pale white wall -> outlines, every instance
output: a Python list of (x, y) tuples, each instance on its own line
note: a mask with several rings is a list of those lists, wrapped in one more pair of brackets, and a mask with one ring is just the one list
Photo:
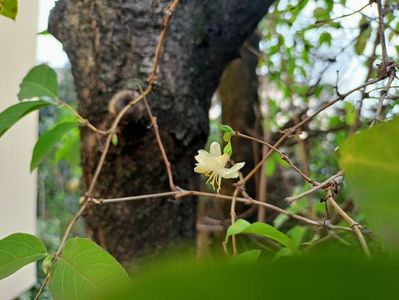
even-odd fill
[[(0, 140), (0, 238), (15, 232), (22, 232), (35, 233), (36, 219), (36, 174), (30, 174), (29, 170), (30, 158), (37, 134), (37, 114), (31, 114), (25, 118), (3, 136)], [(15, 22), (0, 16), (0, 111), (13, 104), (17, 103), (17, 95), (20, 82), (29, 69), (35, 65), (36, 36), (37, 30), (38, 0), (19, 0), (19, 13)], [(24, 290), (32, 286), (36, 280), (35, 265), (31, 264), (10, 277), (0, 281), (0, 296), (1, 300), (13, 299)]]

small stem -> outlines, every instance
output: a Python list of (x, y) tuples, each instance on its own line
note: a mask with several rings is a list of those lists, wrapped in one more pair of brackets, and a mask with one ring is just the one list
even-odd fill
[[(150, 106), (145, 96), (144, 99), (144, 103), (146, 107), (148, 115), (149, 115), (151, 123), (154, 129), (155, 137), (156, 135), (156, 140), (162, 156), (166, 169), (168, 177), (170, 189), (173, 191), (177, 190), (175, 185), (174, 182), (173, 175), (171, 167), (171, 164), (166, 153), (166, 151), (161, 138), (158, 125), (157, 122), (157, 118), (153, 116)], [(139, 86), (141, 93), (143, 93), (143, 91), (140, 85)]]
[(249, 140), (255, 141), (264, 145), (265, 145), (279, 154), (284, 161), (285, 161), (298, 173), (309, 183), (313, 185), (318, 185), (319, 183), (315, 181), (311, 178), (308, 176), (296, 166), (286, 154), (281, 151), (276, 147), (266, 142), (251, 136), (246, 135), (241, 133), (237, 131), (235, 131), (235, 135)]
[(40, 287), (38, 292), (35, 297), (34, 300), (38, 300), (43, 292), (50, 278), (50, 273), (48, 273), (45, 278)]
[[(231, 205), (230, 213), (231, 221), (231, 225), (234, 225), (236, 217), (235, 206), (236, 208), (236, 201), (239, 190), (239, 187), (237, 186), (234, 191), (232, 198)], [(233, 256), (237, 256), (237, 252), (236, 239), (234, 234), (232, 237), (233, 252)]]
[(327, 190), (327, 195), (326, 202), (333, 207), (336, 211), (351, 227), (355, 233), (359, 241), (361, 247), (365, 255), (368, 259), (371, 259), (371, 254), (368, 247), (362, 232), (359, 227), (361, 227), (361, 225), (356, 222), (338, 205), (334, 199), (331, 190)]
[[(134, 201), (152, 198), (158, 198), (162, 197), (173, 196), (176, 198), (181, 198), (189, 196), (201, 196), (213, 198), (219, 200), (233, 200), (233, 197), (227, 195), (211, 193), (203, 192), (192, 190), (185, 190), (181, 189), (174, 192), (166, 192), (143, 195), (133, 196), (120, 198), (100, 199), (93, 199), (93, 203), (98, 204), (107, 204), (116, 202), (127, 201)], [(244, 197), (236, 197), (234, 201), (250, 205), (254, 205), (263, 206), (269, 209), (288, 216), (289, 217), (296, 220), (307, 224), (313, 226), (322, 227), (326, 227), (329, 229), (336, 230), (353, 231), (353, 229), (348, 227), (337, 226), (325, 223), (321, 221), (317, 221), (300, 215), (294, 214), (274, 205), (256, 200), (253, 199), (248, 196)]]
[(320, 183), (312, 188), (300, 194), (293, 196), (284, 198), (289, 204), (291, 204), (297, 200), (302, 198), (319, 190), (327, 186), (335, 179), (341, 176), (343, 176), (343, 172), (341, 171), (339, 171), (339, 172), (332, 176), (327, 179), (321, 183)]
[(370, 126), (370, 127), (374, 125), (376, 123), (381, 121), (382, 120), (381, 116), (383, 107), (383, 103), (395, 78), (395, 72), (392, 68), (388, 81), (383, 90), (381, 90), (380, 95), (379, 102), (377, 108), (376, 114), (374, 119)]
[(89, 120), (81, 116), (72, 106), (60, 99), (58, 99), (58, 102), (60, 106), (62, 106), (72, 112), (79, 120), (81, 125), (84, 126), (88, 127), (90, 129), (95, 132), (103, 135), (107, 135), (108, 133), (108, 132), (101, 130), (97, 128), (92, 124), (89, 121)]
[(378, 32), (379, 31), (380, 42), (382, 50), (382, 57), (383, 67), (386, 68), (388, 67), (388, 57), (386, 43), (385, 37), (384, 18), (383, 12), (382, 1), (380, 0), (376, 0), (378, 12), (379, 26)]
[(65, 231), (61, 242), (55, 254), (53, 259), (54, 261), (58, 259), (58, 257), (62, 252), (68, 237), (74, 225), (83, 213), (88, 206), (91, 201), (91, 199), (87, 199), (82, 205), (79, 210), (74, 216), (73, 218), (68, 225)]

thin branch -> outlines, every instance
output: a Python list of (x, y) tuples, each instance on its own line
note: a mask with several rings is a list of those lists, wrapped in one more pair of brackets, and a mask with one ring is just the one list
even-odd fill
[(362, 232), (360, 228), (361, 228), (361, 225), (359, 224), (350, 217), (336, 202), (333, 197), (333, 194), (330, 188), (327, 192), (326, 202), (333, 207), (336, 211), (351, 227), (355, 233), (358, 239), (362, 249), (365, 255), (368, 259), (371, 259), (371, 255), (368, 247)]
[(321, 20), (317, 20), (316, 23), (317, 24), (322, 23), (326, 23), (340, 19), (348, 17), (360, 12), (373, 3), (371, 0), (370, 2), (365, 5), (359, 9), (356, 10), (350, 13), (339, 16), (334, 18)]
[(38, 292), (35, 297), (34, 300), (38, 300), (43, 292), (50, 278), (50, 273), (47, 273), (47, 274), (38, 291)]
[(179, 0), (174, 0), (173, 2), (169, 3), (164, 11), (164, 16), (162, 26), (163, 28), (160, 34), (159, 40), (155, 53), (152, 66), (152, 71), (147, 80), (148, 80), (149, 85), (152, 85), (155, 81), (159, 63), (162, 51), (165, 41), (166, 34), (170, 23), (171, 18), (179, 2)]
[(379, 32), (380, 42), (382, 50), (382, 57), (383, 67), (386, 68), (388, 67), (388, 57), (386, 44), (385, 35), (384, 30), (385, 32), (384, 23), (384, 17), (383, 12), (382, 1), (380, 0), (376, 0), (378, 12), (379, 27), (378, 32)]
[[(221, 194), (210, 193), (192, 190), (185, 190), (181, 189), (181, 190), (173, 192), (165, 192), (152, 194), (133, 196), (120, 198), (100, 199), (93, 199), (93, 203), (100, 204), (107, 204), (116, 202), (127, 201), (134, 201), (152, 198), (158, 198), (172, 196), (176, 198), (181, 198), (189, 196), (200, 196), (212, 198), (219, 200), (228, 200), (232, 201), (234, 197), (230, 196)], [(262, 206), (277, 212), (285, 215), (291, 218), (309, 225), (319, 227), (324, 227), (332, 230), (336, 230), (353, 231), (353, 229), (349, 227), (337, 226), (320, 221), (318, 221), (299, 215), (292, 213), (277, 206), (259, 201), (251, 198), (245, 197), (237, 197), (234, 199), (238, 202), (243, 203), (249, 205), (255, 205)]]
[(318, 185), (319, 183), (315, 181), (311, 178), (308, 176), (295, 165), (287, 155), (274, 146), (266, 142), (251, 136), (246, 135), (241, 133), (237, 131), (235, 131), (235, 135), (249, 140), (255, 141), (264, 145), (265, 145), (273, 150), (279, 154), (284, 161), (285, 161), (298, 173), (309, 183), (313, 185)]
[(78, 119), (81, 125), (87, 127), (93, 131), (102, 135), (106, 135), (109, 133), (106, 131), (101, 130), (96, 127), (87, 119), (81, 116), (71, 105), (60, 99), (57, 100), (59, 106), (61, 106), (67, 109), (73, 113)]
[[(234, 225), (236, 218), (236, 214), (235, 209), (236, 205), (236, 201), (239, 190), (239, 187), (237, 186), (234, 191), (232, 198), (231, 205), (230, 213), (231, 221), (231, 225)], [(237, 254), (237, 249), (235, 235), (233, 235), (232, 238), (233, 252), (233, 256), (236, 256)]]
[(57, 260), (59, 256), (62, 252), (68, 237), (74, 225), (80, 217), (84, 212), (85, 210), (92, 201), (92, 199), (88, 199), (83, 203), (78, 211), (68, 225), (64, 233), (63, 237), (59, 246), (53, 258), (53, 261)]
[(297, 200), (302, 198), (315, 192), (326, 187), (327, 186), (338, 177), (343, 176), (343, 172), (341, 170), (334, 175), (330, 177), (321, 183), (320, 183), (312, 188), (300, 194), (294, 196), (286, 197), (285, 200), (290, 204), (291, 204)]
[[(157, 118), (153, 116), (151, 109), (147, 100), (145, 96), (144, 99), (144, 103), (151, 121), (152, 126), (154, 129), (155, 137), (163, 159), (166, 169), (168, 177), (170, 189), (173, 191), (176, 191), (176, 187), (174, 183), (172, 169), (171, 170), (171, 165), (165, 150), (162, 140), (160, 136), (159, 128), (157, 122)], [(141, 93), (143, 93), (143, 91), (139, 85)]]
[(380, 91), (380, 96), (377, 108), (375, 117), (370, 126), (370, 127), (374, 125), (376, 123), (381, 121), (382, 119), (381, 115), (382, 113), (383, 107), (383, 103), (395, 78), (395, 71), (396, 70), (392, 69), (388, 80), (386, 85), (385, 85), (384, 89)]

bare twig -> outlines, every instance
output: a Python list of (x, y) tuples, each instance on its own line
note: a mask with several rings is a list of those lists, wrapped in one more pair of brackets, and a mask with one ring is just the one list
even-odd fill
[(394, 68), (391, 72), (390, 70), (391, 73), (387, 82), (384, 89), (380, 91), (380, 96), (377, 108), (375, 117), (370, 126), (370, 127), (374, 125), (375, 123), (380, 122), (382, 118), (381, 116), (383, 107), (383, 103), (395, 78), (395, 73)]
[[(152, 126), (154, 129), (155, 137), (163, 159), (166, 169), (168, 177), (170, 189), (173, 191), (176, 191), (176, 187), (174, 183), (172, 169), (171, 170), (171, 165), (165, 150), (162, 140), (160, 136), (159, 128), (157, 122), (157, 118), (153, 116), (151, 109), (145, 96), (144, 98), (144, 102), (149, 116), (151, 121)], [(141, 92), (142, 93), (144, 92), (143, 91), (139, 85)]]
[(50, 273), (48, 273), (45, 278), (40, 287), (34, 299), (34, 300), (38, 300), (43, 292), (50, 278)]
[[(239, 191), (239, 187), (237, 186), (234, 191), (231, 202), (230, 217), (231, 215), (231, 225), (234, 225), (236, 217), (236, 214), (235, 209), (237, 196)], [(235, 235), (233, 235), (232, 238), (233, 252), (233, 256), (236, 256), (237, 254), (237, 249)]]
[[(212, 198), (219, 200), (228, 200), (232, 201), (233, 197), (227, 195), (190, 190), (184, 190), (183, 189), (173, 192), (165, 192), (152, 194), (133, 196), (120, 198), (100, 199), (93, 199), (93, 203), (102, 204), (107, 204), (116, 202), (127, 201), (134, 201), (152, 198), (158, 198), (172, 196), (176, 198), (182, 198), (190, 196), (202, 196)], [(349, 227), (337, 226), (330, 224), (328, 224), (322, 221), (318, 221), (299, 215), (290, 212), (274, 205), (266, 203), (253, 199), (249, 197), (236, 197), (234, 201), (250, 205), (256, 205), (263, 206), (269, 209), (285, 215), (291, 218), (309, 225), (317, 227), (325, 227), (332, 230), (336, 230), (353, 231), (353, 229)]]
[(350, 13), (345, 14), (334, 18), (321, 20), (317, 20), (315, 24), (326, 23), (340, 19), (348, 17), (360, 12), (373, 3), (371, 0), (370, 2), (358, 9)]
[(315, 181), (311, 178), (308, 176), (295, 165), (287, 155), (274, 146), (266, 142), (251, 136), (246, 135), (241, 133), (237, 131), (235, 131), (235, 135), (249, 140), (255, 141), (264, 145), (265, 145), (279, 154), (284, 161), (285, 161), (298, 173), (309, 183), (313, 185), (318, 185), (319, 183)]
[(81, 116), (72, 106), (60, 99), (57, 100), (59, 106), (60, 105), (64, 107), (73, 113), (78, 119), (81, 125), (87, 127), (93, 131), (99, 134), (106, 135), (109, 133), (106, 131), (101, 130), (96, 127), (91, 123), (90, 124), (89, 120)]
[(327, 192), (326, 202), (333, 207), (336, 211), (351, 227), (355, 233), (358, 239), (362, 249), (364, 253), (367, 258), (371, 259), (371, 255), (368, 247), (362, 232), (360, 228), (362, 226), (355, 221), (338, 205), (334, 199), (333, 194), (333, 193), (330, 188)]
[(382, 50), (382, 57), (383, 67), (386, 68), (387, 68), (389, 63), (388, 61), (388, 57), (386, 43), (385, 37), (384, 18), (383, 12), (382, 1), (380, 0), (376, 0), (378, 12), (379, 26), (378, 32), (379, 31), (380, 42)]
[(328, 186), (333, 180), (341, 176), (343, 176), (343, 172), (341, 170), (334, 175), (330, 177), (321, 183), (320, 183), (312, 188), (300, 194), (294, 196), (286, 197), (285, 200), (290, 204), (291, 204), (297, 200), (302, 198)]
[(179, 2), (179, 0), (173, 0), (166, 8), (164, 11), (164, 17), (162, 25), (163, 27), (162, 31), (161, 31), (154, 58), (152, 67), (152, 71), (150, 75), (147, 80), (148, 80), (149, 85), (151, 85), (155, 82), (158, 67), (162, 51), (165, 41), (166, 34), (170, 23), (171, 18)]

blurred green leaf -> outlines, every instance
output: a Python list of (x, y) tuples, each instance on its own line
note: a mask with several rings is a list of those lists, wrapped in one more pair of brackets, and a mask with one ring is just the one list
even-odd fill
[(228, 299), (232, 300), (255, 299), (310, 299), (312, 294), (325, 300), (350, 299), (397, 299), (397, 279), (399, 275), (399, 265), (397, 261), (382, 262), (378, 260), (373, 262), (369, 262), (352, 257), (338, 257), (331, 255), (327, 257), (305, 258), (297, 259), (287, 258), (272, 262), (268, 261), (256, 261), (256, 263), (204, 265), (193, 262), (176, 263), (168, 265), (159, 265), (146, 273), (138, 275), (129, 287), (111, 292), (104, 299), (120, 300), (133, 299), (144, 299), (148, 300), (159, 299), (167, 300), (194, 299)]
[(31, 160), (30, 169), (32, 171), (46, 158), (52, 149), (62, 138), (66, 133), (75, 128), (77, 128), (78, 124), (77, 122), (67, 122), (65, 123), (61, 123), (56, 125), (51, 129), (46, 132), (40, 136), (34, 147), (32, 156)]
[(332, 42), (332, 38), (330, 33), (325, 31), (320, 35), (318, 43), (319, 45), (320, 46), (324, 44), (328, 44), (326, 45), (331, 46)]
[(256, 261), (259, 257), (261, 253), (261, 250), (259, 249), (252, 249), (242, 253), (237, 256), (233, 257), (231, 263), (245, 263), (252, 262)]
[(24, 116), (33, 111), (51, 105), (51, 103), (44, 101), (40, 100), (38, 101), (30, 101), (18, 103), (14, 105), (9, 107), (0, 113), (0, 137), (11, 127)]
[(399, 118), (388, 122), (376, 125), (371, 128), (353, 136), (344, 142), (340, 150), (340, 166), (344, 170), (349, 186), (350, 192), (353, 196), (354, 200), (366, 217), (375, 232), (380, 234), (388, 246), (399, 251), (399, 143), (397, 138), (399, 135)]
[(249, 234), (256, 234), (273, 240), (287, 247), (294, 249), (295, 247), (293, 242), (291, 238), (286, 235), (272, 226), (268, 224), (260, 222), (256, 222), (252, 224), (245, 220), (239, 219), (232, 225), (228, 228), (225, 241), (226, 241), (233, 235), (244, 233)]
[(23, 233), (15, 233), (4, 238), (0, 240), (0, 280), (12, 274), (24, 266), (32, 262), (39, 260), (43, 258), (47, 255), (47, 251), (42, 241), (36, 237), (32, 235)]
[(219, 124), (218, 126), (221, 131), (226, 133), (230, 133), (234, 134), (234, 130), (229, 126), (227, 125)]
[(54, 298), (58, 300), (83, 299), (98, 299), (99, 295), (106, 290), (114, 286), (129, 280), (127, 273), (114, 257), (105, 251), (91, 240), (80, 238), (73, 238), (67, 242), (63, 251), (56, 262), (52, 264), (50, 282), (50, 289)]
[(358, 37), (354, 46), (356, 54), (358, 55), (362, 55), (367, 45), (368, 40), (369, 41), (372, 31), (370, 26), (367, 26), (367, 28), (363, 30), (359, 33)]
[(60, 144), (55, 153), (55, 157), (54, 161), (57, 163), (63, 160), (68, 162), (71, 169), (79, 165), (80, 159), (80, 133), (78, 127), (69, 131), (64, 137), (61, 141)]
[(18, 12), (18, 1), (16, 0), (4, 0), (0, 1), (0, 14), (13, 20), (15, 20)]
[(118, 138), (117, 134), (113, 134), (112, 139), (112, 144), (115, 146), (119, 145), (118, 144)]
[(29, 99), (34, 98), (40, 98), (47, 97), (54, 100), (58, 99), (58, 91), (57, 76), (55, 71), (46, 64), (41, 64), (31, 69), (27, 75), (25, 76), (20, 85), (20, 90), (18, 96), (19, 100)]

